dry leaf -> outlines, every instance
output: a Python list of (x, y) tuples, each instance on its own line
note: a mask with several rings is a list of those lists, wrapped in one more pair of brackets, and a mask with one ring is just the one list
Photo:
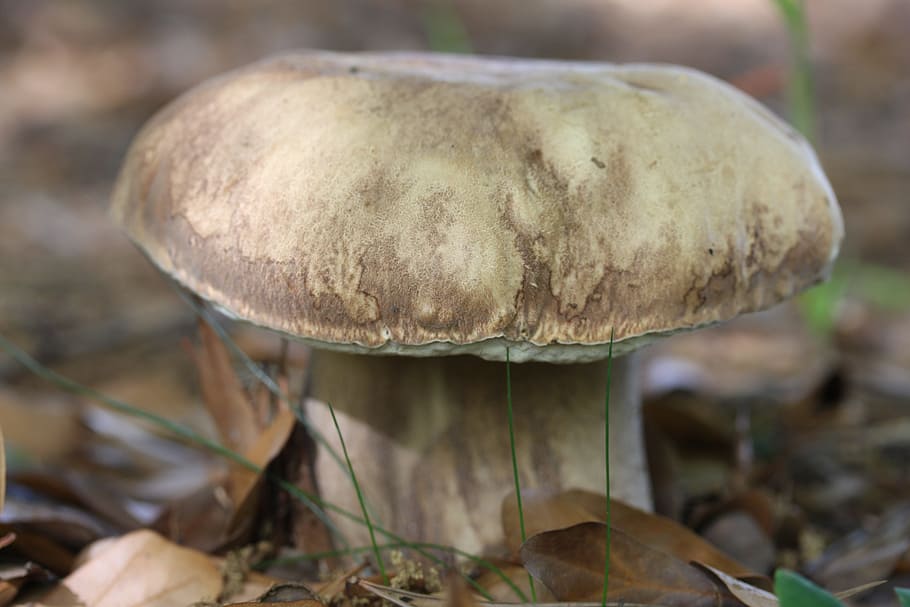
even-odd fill
[[(753, 577), (755, 573), (723, 553), (689, 529), (668, 518), (642, 511), (616, 500), (611, 500), (611, 529), (625, 534), (647, 548), (667, 554), (683, 562), (696, 561), (722, 570), (735, 577)], [(606, 521), (606, 496), (583, 490), (570, 490), (558, 493), (539, 491), (522, 491), (522, 501), (526, 530), (529, 537), (541, 532), (568, 527), (582, 523), (596, 522), (602, 524)], [(508, 548), (517, 551), (520, 541), (520, 536), (516, 503), (513, 494), (503, 501), (503, 522)]]
[[(506, 602), (520, 602), (521, 598), (510, 585), (505, 582), (502, 577), (495, 572), (484, 568), (475, 580), (495, 601)], [(499, 571), (524, 593), (525, 597), (531, 598), (530, 583), (528, 572), (521, 564), (500, 561), (496, 559), (486, 559), (497, 567)], [(539, 603), (555, 602), (557, 600), (548, 589), (538, 582), (534, 589)]]
[(196, 551), (176, 546), (152, 531), (140, 530), (121, 537), (105, 545), (45, 597), (41, 601), (48, 606), (68, 606), (77, 604), (74, 600), (84, 603), (88, 607), (181, 607), (199, 601), (216, 599), (222, 587), (221, 575), (208, 556)]
[(28, 582), (36, 582), (43, 583), (54, 579), (53, 573), (33, 563), (27, 563), (23, 565), (8, 564), (0, 566), (0, 606), (4, 606), (10, 604), (16, 597), (20, 589)]
[(22, 529), (6, 523), (0, 523), (0, 534), (15, 534), (15, 540), (11, 548), (27, 559), (38, 563), (59, 575), (65, 575), (72, 570), (74, 556), (68, 549), (44, 534)]
[(774, 594), (746, 583), (731, 576), (718, 569), (705, 565), (700, 565), (720, 580), (727, 588), (730, 592), (749, 607), (778, 607), (778, 599)]
[[(657, 604), (667, 607), (741, 607), (740, 603), (723, 587), (714, 583), (705, 573), (686, 563), (637, 541), (625, 532), (614, 530), (611, 539), (608, 600), (628, 603)], [(538, 534), (528, 539), (521, 548), (521, 557), (526, 568), (552, 591), (558, 601), (599, 601), (602, 597), (606, 553), (605, 524), (588, 522), (564, 529)]]
[[(294, 413), (283, 404), (269, 425), (256, 435), (253, 441), (242, 453), (246, 459), (263, 469), (275, 458), (287, 441), (295, 424), (296, 420)], [(249, 496), (259, 479), (259, 475), (247, 468), (238, 466), (232, 466), (228, 486), (229, 494), (238, 511), (242, 510), (242, 506)]]
[(910, 506), (902, 505), (892, 509), (879, 518), (871, 528), (856, 530), (827, 548), (823, 555), (808, 565), (807, 572), (812, 578), (825, 587), (837, 590), (860, 585), (871, 579), (881, 579), (890, 577), (900, 559), (910, 548)]
[[(779, 602), (776, 596), (769, 592), (751, 585), (732, 577), (717, 569), (702, 565), (703, 568), (707, 570), (724, 584), (732, 594), (749, 607), (778, 607)], [(844, 600), (881, 585), (883, 581), (876, 581), (843, 591), (834, 594), (840, 600)]]
[(237, 376), (228, 353), (220, 338), (208, 324), (200, 319), (199, 326), (200, 346), (190, 349), (196, 365), (204, 402), (217, 428), (223, 444), (234, 451), (245, 452), (256, 440), (260, 427), (248, 395)]
[(285, 605), (289, 607), (325, 607), (324, 603), (307, 586), (297, 583), (286, 582), (282, 583), (276, 583), (252, 600), (228, 604), (226, 607), (250, 607), (262, 604), (274, 604)]

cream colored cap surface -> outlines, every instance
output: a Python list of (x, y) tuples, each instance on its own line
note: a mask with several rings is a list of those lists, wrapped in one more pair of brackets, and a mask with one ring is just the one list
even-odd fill
[(129, 151), (113, 195), (112, 214), (153, 262), (182, 284), (239, 318), (328, 347), (414, 355), (471, 354), (501, 360), (509, 344), (512, 360), (589, 360), (603, 357), (613, 329), (616, 353), (623, 353), (661, 334), (721, 321), (771, 305), (826, 277), (844, 231), (836, 200), (811, 148), (799, 135), (750, 98), (705, 74), (678, 67), (473, 58), (425, 54), (344, 54), (300, 52), (269, 59), (202, 84), (163, 109), (144, 127)]

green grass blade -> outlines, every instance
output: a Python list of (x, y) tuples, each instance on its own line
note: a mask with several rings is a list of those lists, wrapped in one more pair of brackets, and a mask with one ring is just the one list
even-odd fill
[(611, 327), (610, 341), (608, 350), (607, 365), (606, 390), (604, 404), (605, 434), (604, 450), (605, 456), (605, 481), (606, 507), (605, 544), (606, 548), (603, 590), (601, 604), (606, 607), (609, 583), (611, 535), (610, 476), (610, 428), (609, 417), (612, 376), (612, 368), (614, 332)]
[(792, 571), (778, 568), (774, 576), (774, 591), (780, 602), (780, 607), (844, 607), (844, 604), (831, 594), (811, 582), (807, 579)]
[(370, 535), (370, 540), (377, 563), (380, 572), (385, 585), (389, 585), (389, 580), (385, 570), (381, 554), (377, 546), (374, 529), (370, 519), (369, 514), (365, 505), (363, 494), (352, 465), (343, 435), (340, 429), (333, 407), (331, 403), (327, 403), (336, 432), (341, 444), (342, 450), (361, 509), (362, 514)]
[(788, 102), (793, 125), (810, 140), (814, 140), (816, 127), (814, 96), (811, 67), (809, 60), (809, 37), (804, 2), (803, 0), (774, 0), (776, 5), (786, 24), (790, 40), (791, 54), (790, 81), (788, 85)]
[[(526, 534), (520, 484), (516, 451), (514, 429), (513, 406), (511, 383), (511, 372), (510, 349), (507, 345), (506, 350), (506, 384), (507, 412), (511, 457), (520, 528), (520, 536), (523, 544), (526, 539)], [(528, 578), (532, 602), (537, 603), (536, 591), (533, 576), (528, 571)]]
[[(265, 471), (259, 466), (237, 453), (197, 433), (191, 429), (108, 396), (96, 390), (82, 385), (43, 366), (12, 342), (0, 334), (0, 348), (35, 375), (67, 392), (93, 400), (111, 409), (133, 418), (145, 420), (171, 433), (175, 436), (234, 462), (257, 474), (264, 474), (265, 478), (308, 507), (336, 536), (340, 534), (333, 522), (326, 515), (327, 511), (365, 526), (365, 521), (357, 515), (305, 491), (277, 475)], [(374, 523), (373, 530), (390, 540), (407, 546), (441, 567), (445, 567), (447, 563), (424, 550), (429, 548), (451, 552), (491, 571), (506, 583), (522, 601), (527, 602), (527, 597), (498, 567), (486, 560), (456, 548), (424, 543), (420, 544), (412, 543)], [(465, 580), (489, 601), (493, 597), (474, 580), (464, 574)]]
[(429, 48), (434, 51), (441, 52), (471, 54), (473, 51), (470, 37), (459, 14), (452, 0), (429, 0), (425, 4), (421, 14)]

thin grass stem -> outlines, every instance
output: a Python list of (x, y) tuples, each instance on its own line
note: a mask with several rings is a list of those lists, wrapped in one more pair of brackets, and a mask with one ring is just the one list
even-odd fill
[(337, 420), (333, 406), (329, 402), (327, 404), (338, 437), (341, 444), (342, 450), (361, 509), (362, 514), (370, 536), (370, 540), (380, 573), (385, 584), (389, 585), (389, 580), (387, 576), (381, 555), (377, 545), (374, 529), (368, 512), (365, 503), (362, 491), (351, 462), (344, 438)]
[(604, 580), (601, 604), (606, 607), (609, 583), (611, 544), (611, 508), (610, 501), (611, 497), (610, 480), (610, 403), (612, 376), (612, 368), (614, 332), (611, 327), (610, 341), (608, 350), (606, 380), (606, 390), (604, 404), (605, 434), (604, 444), (605, 462), (606, 523), (605, 528), (605, 557)]
[(784, 20), (789, 33), (791, 52), (790, 81), (788, 87), (788, 103), (792, 122), (805, 137), (811, 141), (815, 139), (816, 124), (813, 81), (809, 53), (809, 37), (804, 0), (774, 0)]
[[(520, 536), (523, 544), (526, 540), (526, 534), (518, 468), (514, 430), (513, 405), (511, 382), (511, 372), (510, 349), (507, 345), (506, 350), (506, 387), (507, 411), (511, 458), (516, 496), (520, 531)], [(537, 603), (536, 591), (533, 576), (528, 571), (528, 578), (532, 602)]]

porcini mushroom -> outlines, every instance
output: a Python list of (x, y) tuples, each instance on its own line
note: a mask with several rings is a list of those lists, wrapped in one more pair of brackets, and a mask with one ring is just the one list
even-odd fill
[[(175, 281), (238, 318), (312, 344), (312, 395), (341, 411), (354, 467), (383, 525), (411, 539), (450, 543), (472, 551), (500, 539), (499, 502), (511, 488), (503, 361), (509, 348), (512, 366), (519, 467), (525, 486), (604, 488), (602, 395), (611, 330), (617, 357), (663, 336), (768, 307), (825, 278), (837, 253), (844, 229), (836, 200), (808, 143), (754, 100), (706, 75), (680, 67), (457, 57), (427, 54), (347, 54), (300, 52), (272, 58), (209, 81), (164, 108), (141, 131), (128, 153), (113, 195), (112, 214), (149, 258)], [(613, 495), (648, 508), (650, 495), (640, 427), (635, 362), (628, 357), (615, 359), (610, 424)], [(326, 458), (319, 457), (318, 481), (323, 498), (357, 511), (350, 480)]]

